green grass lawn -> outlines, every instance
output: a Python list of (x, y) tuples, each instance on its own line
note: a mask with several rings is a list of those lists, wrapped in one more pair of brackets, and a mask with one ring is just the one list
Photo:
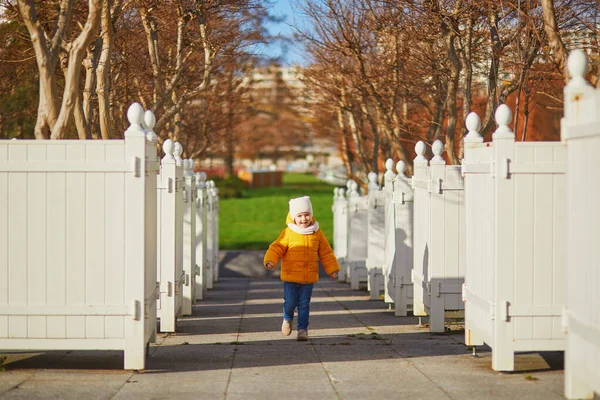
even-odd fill
[(242, 198), (220, 199), (219, 226), (219, 248), (226, 250), (266, 250), (271, 242), (277, 238), (282, 229), (286, 228), (285, 221), (288, 210), (288, 199), (306, 195), (310, 196), (313, 207), (314, 216), (319, 222), (320, 228), (333, 246), (333, 216), (331, 208), (333, 201), (333, 186), (319, 180), (311, 174), (293, 173), (284, 173), (282, 186), (278, 187), (255, 189), (244, 189)]

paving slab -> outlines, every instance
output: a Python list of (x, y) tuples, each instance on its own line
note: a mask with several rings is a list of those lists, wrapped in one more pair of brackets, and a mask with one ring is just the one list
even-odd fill
[(0, 352), (8, 357), (0, 374), (0, 399), (245, 399), (397, 399), (401, 398), (420, 399), (559, 399), (563, 397), (563, 358), (561, 352), (523, 353), (516, 356), (517, 372), (499, 373), (491, 370), (491, 350), (483, 345), (473, 357), (460, 330), (434, 335), (415, 317), (395, 317), (392, 309), (381, 301), (370, 300), (367, 291), (352, 291), (348, 284), (323, 278), (314, 288), (308, 342), (297, 342), (295, 325), (290, 337), (281, 334), (283, 287), (276, 274), (265, 273), (262, 269), (262, 252), (221, 254), (221, 279), (193, 309), (193, 315), (178, 319), (176, 334), (158, 334), (157, 343), (151, 345), (145, 371), (123, 371), (123, 354), (117, 351)]

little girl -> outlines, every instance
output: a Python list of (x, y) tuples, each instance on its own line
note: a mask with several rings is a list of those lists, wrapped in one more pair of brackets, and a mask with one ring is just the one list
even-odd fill
[(327, 274), (333, 279), (336, 279), (340, 268), (331, 246), (319, 228), (319, 224), (313, 217), (312, 205), (309, 196), (294, 198), (289, 201), (289, 213), (286, 219), (287, 226), (269, 247), (264, 258), (264, 264), (266, 268), (271, 270), (275, 268), (281, 258), (282, 259), (280, 279), (284, 282), (284, 297), (282, 333), (287, 336), (291, 335), (294, 312), (298, 308), (297, 341), (308, 341), (308, 331), (310, 303), (314, 283), (318, 281), (319, 275), (318, 264), (319, 258)]

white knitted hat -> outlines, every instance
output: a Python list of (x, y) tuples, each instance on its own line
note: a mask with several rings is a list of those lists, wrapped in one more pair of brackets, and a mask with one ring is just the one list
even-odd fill
[(302, 196), (304, 197), (294, 198), (289, 201), (289, 210), (291, 218), (295, 218), (299, 213), (306, 212), (313, 214), (312, 205), (309, 196)]

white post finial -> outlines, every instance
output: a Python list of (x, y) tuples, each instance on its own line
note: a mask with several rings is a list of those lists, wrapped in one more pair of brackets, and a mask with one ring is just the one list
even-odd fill
[(154, 126), (155, 126), (156, 120), (154, 113), (150, 110), (146, 110), (144, 114), (143, 125), (146, 128), (147, 132), (146, 137), (148, 141), (153, 142), (157, 142), (158, 138), (156, 134), (153, 130)]
[(339, 190), (339, 196), (343, 198), (345, 196), (345, 192), (346, 192), (344, 188), (342, 187), (340, 187)]
[(203, 171), (202, 171), (195, 173), (196, 183), (196, 184), (199, 189), (203, 189), (205, 187), (206, 175)]
[(393, 168), (394, 164), (393, 159), (389, 158), (388, 158), (385, 163), (386, 171), (391, 171)]
[(373, 172), (369, 172), (368, 177), (367, 175), (369, 183), (368, 184), (368, 189), (371, 190), (379, 190), (378, 177), (377, 173)]
[(388, 158), (385, 163), (386, 171), (384, 175), (385, 183), (387, 187), (393, 179), (394, 179), (396, 175), (393, 171), (394, 164), (393, 159), (389, 158)]
[(125, 132), (125, 137), (141, 137), (146, 135), (146, 134), (142, 125), (143, 121), (144, 110), (140, 103), (134, 102), (129, 108), (127, 112), (127, 118), (130, 124), (128, 128)]
[(467, 127), (468, 132), (464, 139), (465, 142), (479, 142), (479, 143), (483, 142), (483, 138), (479, 132), (481, 128), (481, 120), (478, 114), (474, 112), (470, 112), (467, 117), (465, 121), (466, 129)]
[(172, 140), (171, 139), (167, 139), (163, 144), (163, 150), (165, 154), (165, 155), (161, 161), (162, 163), (169, 162), (175, 162), (175, 159), (173, 155), (174, 148), (174, 144)]
[(444, 146), (442, 142), (440, 140), (436, 140), (432, 145), (432, 149), (434, 156), (431, 161), (445, 161), (441, 155), (442, 154), (444, 150)]
[(500, 138), (514, 138), (515, 136), (511, 129), (508, 125), (512, 118), (512, 114), (509, 107), (505, 104), (501, 104), (497, 109), (495, 113), (495, 119), (498, 126), (492, 137), (495, 139)]
[(405, 162), (401, 160), (396, 164), (396, 170), (398, 174), (398, 175), (402, 175), (405, 176), (406, 166)]
[(571, 76), (571, 80), (568, 85), (576, 86), (587, 85), (585, 78), (588, 68), (588, 64), (587, 57), (584, 51), (580, 49), (576, 49), (571, 51), (568, 57), (567, 64), (567, 68)]
[(427, 159), (424, 155), (426, 148), (425, 143), (422, 141), (418, 141), (415, 146), (415, 151), (417, 155), (414, 160), (414, 163), (427, 163)]
[(173, 155), (174, 155), (176, 161), (176, 165), (178, 166), (182, 166), (183, 164), (183, 159), (181, 158), (182, 152), (183, 154), (183, 149), (182, 145), (178, 142), (175, 142), (174, 145)]
[(349, 182), (349, 190), (348, 195), (351, 196), (358, 196), (358, 185), (355, 181), (351, 180)]

